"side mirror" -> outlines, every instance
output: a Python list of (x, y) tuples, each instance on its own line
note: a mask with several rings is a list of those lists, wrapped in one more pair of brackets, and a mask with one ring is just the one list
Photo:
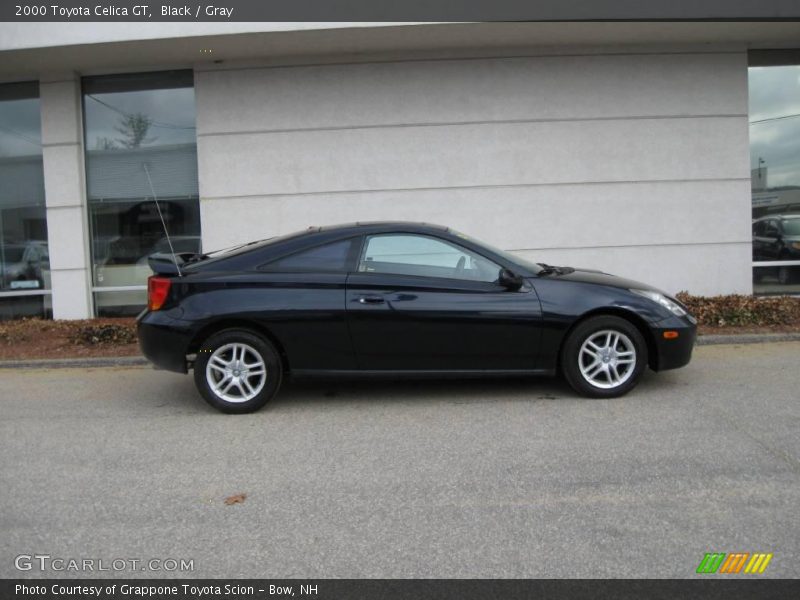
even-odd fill
[(502, 268), (499, 273), (498, 284), (512, 291), (519, 290), (523, 284), (523, 278), (520, 276), (515, 274), (508, 269)]

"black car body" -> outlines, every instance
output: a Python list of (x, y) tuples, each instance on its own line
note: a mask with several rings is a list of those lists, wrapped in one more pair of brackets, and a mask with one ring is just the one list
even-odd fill
[[(150, 307), (137, 318), (142, 353), (159, 368), (185, 373), (192, 366), (207, 365), (206, 356), (222, 347), (208, 341), (229, 331), (245, 332), (265, 342), (283, 376), (431, 376), (555, 374), (564, 368), (565, 343), (587, 322), (608, 323), (612, 333), (616, 321), (629, 349), (656, 371), (679, 367), (689, 363), (695, 339), (695, 321), (679, 303), (648, 286), (600, 272), (531, 264), (444, 227), (414, 223), (370, 223), (316, 228), (210, 256), (179, 255), (177, 265), (166, 255), (151, 258)], [(263, 402), (214, 403), (195, 368), (195, 378), (206, 399), (222, 410), (242, 412), (259, 408)], [(210, 383), (217, 383), (212, 368), (228, 381), (239, 364), (228, 355), (207, 369)], [(632, 385), (615, 389), (580, 389), (589, 395), (612, 396), (627, 392)], [(426, 250), (413, 255), (402, 251), (409, 246)], [(621, 357), (626, 346), (615, 347)]]

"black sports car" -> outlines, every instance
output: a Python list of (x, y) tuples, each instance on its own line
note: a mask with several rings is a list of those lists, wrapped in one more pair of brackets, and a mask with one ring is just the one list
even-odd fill
[(655, 371), (681, 367), (689, 362), (696, 336), (696, 321), (677, 300), (649, 286), (600, 272), (532, 263), (444, 227), (414, 223), (361, 223), (318, 228), (210, 254), (153, 255), (149, 262), (155, 274), (148, 280), (148, 307), (138, 318), (139, 341), (144, 355), (161, 368), (185, 373), (192, 367), (198, 390), (211, 405), (227, 413), (256, 411), (276, 394), (284, 377), (401, 376), (405, 377), (553, 375), (560, 372), (579, 394), (603, 398), (619, 396), (634, 388), (648, 364)]

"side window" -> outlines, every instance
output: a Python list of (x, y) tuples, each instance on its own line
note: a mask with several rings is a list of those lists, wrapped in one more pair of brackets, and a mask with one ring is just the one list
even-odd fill
[(438, 239), (420, 235), (406, 234), (387, 234), (368, 237), (358, 270), (362, 272), (370, 272), (491, 282), (497, 281), (500, 266), (478, 254), (457, 245)]
[(347, 261), (354, 239), (348, 239), (327, 244), (300, 251), (276, 260), (261, 266), (260, 269), (272, 272), (344, 272), (347, 268)]

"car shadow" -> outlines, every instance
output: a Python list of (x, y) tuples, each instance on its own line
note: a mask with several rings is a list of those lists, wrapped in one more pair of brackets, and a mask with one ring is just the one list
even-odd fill
[[(494, 378), (454, 379), (450, 378), (413, 380), (409, 379), (299, 380), (285, 379), (278, 394), (262, 411), (290, 410), (294, 407), (321, 404), (327, 405), (378, 402), (469, 404), (502, 400), (508, 402), (537, 402), (560, 401), (597, 402), (597, 400), (580, 396), (560, 377), (507, 377)], [(168, 407), (181, 413), (220, 414), (200, 398), (191, 378), (176, 376), (167, 386), (166, 393), (154, 407)], [(649, 395), (675, 386), (673, 378), (647, 371), (638, 387), (631, 393), (644, 392)]]

